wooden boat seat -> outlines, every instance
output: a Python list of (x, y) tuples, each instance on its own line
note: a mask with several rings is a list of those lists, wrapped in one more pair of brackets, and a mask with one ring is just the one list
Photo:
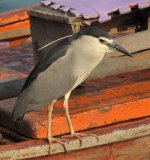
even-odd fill
[[(86, 82), (83, 87), (75, 89), (75, 90), (71, 96), (69, 103), (70, 109), (71, 119), (74, 127), (76, 131), (86, 130), (97, 127), (137, 118), (148, 116), (150, 115), (150, 69), (146, 69), (148, 70), (139, 71), (131, 73), (99, 79)], [(8, 128), (27, 137), (34, 138), (46, 138), (47, 134), (47, 108), (46, 108), (28, 113), (24, 118), (19, 124), (14, 123), (11, 119), (11, 114), (15, 98), (14, 98), (1, 101), (0, 108), (0, 125)], [(55, 105), (54, 109), (54, 113), (52, 121), (52, 133), (54, 136), (69, 133), (69, 128), (68, 128), (62, 105), (63, 105), (63, 99), (60, 99)]]

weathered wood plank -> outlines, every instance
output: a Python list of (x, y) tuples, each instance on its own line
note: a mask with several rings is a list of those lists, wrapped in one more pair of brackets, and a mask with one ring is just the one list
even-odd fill
[(116, 158), (114, 159), (117, 160), (150, 160), (150, 136), (145, 137), (141, 138), (131, 141), (128, 141), (121, 144), (120, 143), (114, 144), (112, 146), (112, 157)]
[(65, 156), (65, 160), (75, 160), (79, 159), (86, 160), (125, 160), (149, 160), (150, 158), (149, 154), (150, 148), (150, 136), (145, 136), (147, 137), (140, 138), (119, 143), (115, 144), (96, 147), (82, 150), (80, 150), (64, 154), (58, 154), (47, 156), (43, 156), (39, 158), (32, 158), (32, 160), (36, 159), (37, 160), (62, 160)]
[[(126, 152), (125, 156), (127, 159), (128, 155), (132, 157), (138, 155), (140, 154), (138, 153), (143, 153), (143, 157), (149, 156), (148, 155), (149, 151), (149, 147), (145, 148), (145, 151), (135, 152), (136, 150), (141, 148), (145, 143), (145, 146), (149, 146), (150, 134), (150, 120), (147, 116), (147, 118), (139, 120), (128, 122), (130, 123), (121, 123), (122, 125), (117, 124), (112, 126), (108, 126), (104, 128), (98, 128), (94, 130), (91, 132), (97, 134), (99, 138), (99, 139), (98, 143), (97, 141), (94, 137), (88, 136), (82, 138), (83, 142), (83, 144), (80, 148), (80, 144), (78, 140), (79, 139), (71, 139), (69, 140), (69, 144), (65, 144), (68, 151), (75, 151), (80, 149), (80, 154), (77, 154), (77, 152), (67, 153), (61, 155), (64, 156), (69, 157), (68, 159), (70, 160), (74, 160), (75, 154), (78, 157), (85, 159), (86, 158), (83, 153), (86, 151), (87, 154), (88, 150), (82, 150), (90, 147), (92, 151), (91, 156), (89, 156), (89, 160), (93, 159), (93, 153), (100, 148), (99, 153), (99, 155), (97, 151), (96, 155), (102, 158), (101, 160), (106, 160), (104, 159), (109, 158), (112, 156), (115, 158), (119, 158), (119, 155), (123, 157), (124, 156), (119, 154), (125, 152)], [(15, 144), (17, 145), (8, 145), (0, 146), (0, 159), (8, 158), (12, 160), (15, 159), (33, 158), (41, 156), (45, 156), (48, 155), (49, 146), (47, 142), (46, 141), (38, 140), (34, 140), (30, 141), (22, 142)], [(64, 151), (63, 147), (60, 144), (56, 143), (52, 143), (51, 147), (51, 154), (49, 155), (49, 159), (53, 160), (53, 156), (51, 156), (52, 154), (55, 154), (55, 158), (59, 157), (58, 158), (58, 160), (60, 155), (56, 154), (57, 153), (63, 153)], [(73, 157), (70, 157), (69, 154), (73, 154), (74, 156)], [(122, 143), (114, 144), (116, 142), (120, 142)], [(106, 154), (104, 154), (104, 153), (105, 148), (106, 150)], [(133, 148), (129, 151), (128, 148)], [(126, 141), (130, 139), (132, 141)], [(109, 146), (107, 145), (105, 144), (109, 144)], [(117, 148), (119, 148), (118, 152)], [(105, 146), (101, 145), (106, 145), (106, 147)], [(147, 137), (142, 137), (145, 136)], [(134, 139), (137, 138), (139, 139)], [(135, 151), (134, 149), (135, 146)]]
[(28, 20), (29, 18), (27, 11), (29, 8), (39, 5), (40, 4), (34, 4), (34, 5), (27, 7), (21, 8), (11, 11), (3, 13), (0, 14), (0, 26), (4, 26), (18, 22), (25, 20)]
[[(76, 89), (71, 95), (69, 102), (69, 106), (71, 118), (74, 127), (76, 131), (86, 130), (89, 129), (110, 124), (146, 116), (150, 115), (150, 78), (150, 70), (146, 70), (140, 72), (127, 74), (125, 75), (123, 74), (118, 76), (86, 82), (83, 87)], [(27, 114), (22, 121), (18, 124), (12, 121), (12, 117), (11, 115), (15, 99), (2, 100), (0, 106), (0, 124), (17, 132), (26, 136), (34, 138), (45, 138), (47, 135), (47, 107), (37, 111), (33, 111)], [(52, 135), (61, 135), (69, 132), (69, 130), (62, 106), (63, 106), (63, 99), (61, 99), (56, 102), (52, 122)], [(81, 123), (82, 120), (82, 125), (80, 125)]]
[(81, 26), (81, 22), (82, 18), (80, 17), (75, 17), (68, 13), (67, 15), (64, 13), (57, 10), (53, 10), (47, 7), (41, 6), (35, 6), (37, 7), (30, 8), (28, 11), (29, 15), (32, 16), (40, 18), (47, 20), (49, 20), (59, 22), (71, 24), (80, 24)]
[(120, 53), (113, 53), (115, 54), (111, 56), (107, 55), (97, 67), (93, 70), (88, 79), (92, 79), (103, 78), (110, 76), (126, 73), (143, 70), (146, 69), (150, 68), (150, 50), (144, 52), (142, 52), (135, 55), (131, 58), (132, 57), (123, 56), (125, 57), (117, 55)]
[(13, 11), (2, 14), (0, 14), (0, 23), (1, 21), (0, 26), (8, 25), (19, 21), (30, 19), (29, 18), (29, 17), (26, 10), (27, 10), (27, 8), (25, 9), (20, 9)]
[(0, 34), (0, 40), (8, 40), (9, 39), (21, 37), (31, 35), (30, 29), (28, 28), (24, 28), (22, 29), (18, 29), (2, 32)]
[(0, 26), (0, 34), (2, 32), (14, 30), (28, 28), (30, 28), (29, 20), (21, 20), (23, 21), (16, 22), (8, 25), (2, 26)]
[(143, 50), (149, 48), (150, 50), (150, 30), (145, 30), (145, 31), (134, 33), (124, 36), (116, 38), (115, 41), (123, 46), (128, 50), (131, 52), (135, 52), (141, 50)]
[[(26, 35), (28, 36), (25, 36), (21, 37), (23, 36), (13, 39), (13, 38), (8, 40), (9, 42), (10, 47), (13, 47), (21, 45), (25, 43), (26, 41), (30, 36), (31, 35)], [(30, 40), (30, 42), (31, 42), (31, 41)]]

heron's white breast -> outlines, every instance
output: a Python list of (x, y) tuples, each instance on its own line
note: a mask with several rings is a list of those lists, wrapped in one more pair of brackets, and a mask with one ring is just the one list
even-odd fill
[(82, 36), (82, 37), (72, 43), (71, 47), (72, 51), (71, 53), (72, 61), (73, 72), (84, 75), (89, 74), (100, 62), (103, 59), (104, 55), (103, 51), (100, 50), (99, 45), (100, 47), (99, 42), (97, 38), (94, 38), (90, 36)]
[(100, 51), (99, 44), (99, 43), (98, 39), (88, 36), (81, 36), (83, 37), (73, 42), (71, 46), (71, 50), (72, 50), (70, 55), (71, 57), (71, 67), (73, 76), (77, 77), (77, 80), (73, 88), (74, 88), (84, 81), (89, 75), (94, 68), (100, 63), (104, 56), (104, 53)]

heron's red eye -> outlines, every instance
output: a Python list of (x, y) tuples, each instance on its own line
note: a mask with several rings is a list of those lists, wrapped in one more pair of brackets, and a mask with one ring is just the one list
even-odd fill
[(100, 39), (98, 40), (102, 43), (104, 43), (106, 42), (102, 39)]

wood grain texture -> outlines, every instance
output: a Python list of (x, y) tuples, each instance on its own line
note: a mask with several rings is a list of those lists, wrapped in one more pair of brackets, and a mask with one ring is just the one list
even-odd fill
[(149, 69), (150, 65), (150, 58), (149, 60), (150, 54), (150, 50), (136, 54), (131, 58), (132, 57), (123, 56), (119, 56), (118, 53), (114, 53), (114, 55), (106, 55), (100, 64), (93, 70), (91, 74), (90, 74), (88, 79), (92, 79), (103, 78), (110, 76), (126, 73), (143, 70), (145, 69)]
[(150, 131), (150, 120), (148, 116), (147, 118), (143, 118), (135, 121), (131, 121), (127, 123), (124, 122), (119, 124), (112, 125), (105, 127), (94, 129), (86, 133), (93, 133), (97, 134), (99, 138), (99, 142), (98, 143), (94, 137), (88, 136), (82, 138), (83, 144), (81, 148), (77, 139), (68, 139), (70, 144), (65, 144), (69, 152), (65, 153), (63, 148), (60, 144), (52, 143), (51, 147), (51, 155), (48, 154), (49, 146), (47, 141), (41, 140), (29, 140), (22, 142), (14, 144), (0, 146), (0, 159), (6, 159), (6, 158), (14, 160), (15, 159), (24, 159), (26, 158), (47, 160), (48, 159), (52, 160), (57, 159), (57, 160), (64, 159), (69, 160), (82, 159), (91, 160), (99, 158), (102, 160), (110, 159), (108, 160), (127, 160), (129, 157), (129, 160), (149, 160), (149, 155)]
[(27, 9), (30, 7), (26, 7), (28, 8), (19, 9), (12, 11), (6, 13), (0, 14), (0, 22), (1, 20), (0, 26), (2, 26), (14, 23), (20, 21), (24, 20), (29, 19), (29, 17), (27, 13)]
[(22, 29), (17, 29), (3, 32), (0, 33), (0, 40), (5, 40), (15, 38), (26, 36), (30, 35), (31, 33), (30, 34), (30, 29), (28, 28), (24, 28)]
[(39, 160), (56, 160), (54, 159), (60, 160), (64, 158), (66, 159), (64, 160), (75, 160), (79, 159), (86, 160), (98, 160), (96, 159), (105, 160), (149, 160), (150, 158), (150, 140), (149, 136), (141, 138), (140, 138), (128, 141), (115, 144), (106, 145), (104, 146), (86, 149), (77, 151), (71, 152), (67, 154), (59, 154), (51, 156), (45, 156), (38, 158), (35, 159)]
[[(137, 118), (148, 116), (150, 115), (150, 78), (150, 70), (146, 70), (144, 71), (140, 71), (128, 74), (124, 74), (116, 76), (103, 79), (99, 79), (92, 81), (86, 82), (82, 88), (77, 88), (72, 94), (69, 100), (69, 106), (71, 118), (74, 128), (77, 131), (85, 130), (97, 127), (106, 125)], [(1, 101), (0, 109), (0, 124), (17, 132), (26, 136), (34, 138), (45, 138), (47, 135), (47, 107), (37, 111), (33, 111), (27, 114), (24, 118), (22, 122), (18, 124), (14, 123), (11, 118), (11, 114), (13, 106), (15, 99), (9, 99)], [(63, 99), (61, 99), (56, 102), (52, 121), (52, 135), (61, 135), (69, 132), (69, 130), (63, 109)]]
[(37, 7), (30, 8), (28, 12), (30, 16), (37, 17), (48, 20), (52, 20), (53, 21), (66, 23), (71, 24), (81, 24), (81, 22), (82, 18), (80, 17), (75, 17), (69, 14), (66, 17), (65, 13), (61, 13), (63, 12), (53, 10), (46, 7), (40, 6), (35, 6)]

